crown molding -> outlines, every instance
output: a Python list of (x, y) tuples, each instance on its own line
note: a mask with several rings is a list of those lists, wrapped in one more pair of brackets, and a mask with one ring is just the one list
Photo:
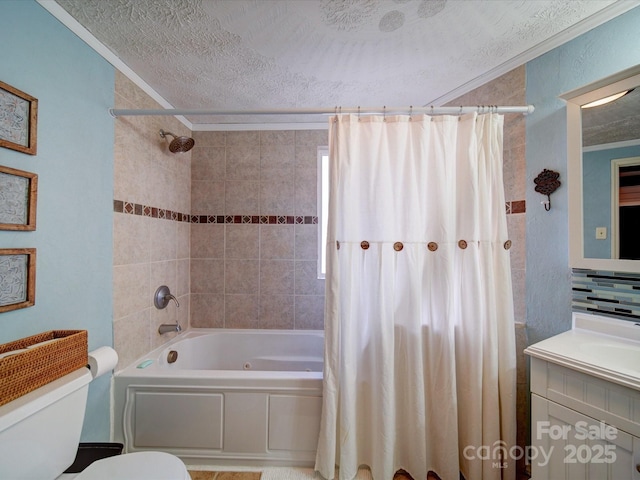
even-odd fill
[[(561, 45), (618, 16), (640, 5), (640, 0), (617, 0), (617, 1), (578, 23), (566, 29), (544, 42), (524, 52), (510, 60), (462, 85), (444, 95), (424, 104), (424, 106), (441, 106), (479, 87)], [(35, 1), (64, 25), (160, 105), (164, 108), (171, 109), (175, 108), (76, 20), (54, 0), (37, 0)], [(317, 129), (328, 128), (323, 124), (313, 123), (275, 124), (194, 124), (182, 116), (175, 116), (179, 121), (192, 131), (255, 130), (304, 129)]]
[[(36, 0), (36, 2), (76, 35), (114, 67), (123, 74), (161, 106), (164, 108), (173, 109), (174, 107), (168, 102), (110, 50), (57, 3), (53, 0)], [(192, 130), (192, 124), (186, 118), (179, 116), (175, 117), (188, 128)]]

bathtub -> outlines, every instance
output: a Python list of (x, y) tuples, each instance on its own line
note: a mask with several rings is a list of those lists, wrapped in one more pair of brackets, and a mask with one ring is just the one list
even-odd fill
[(124, 443), (126, 452), (153, 450), (165, 451), (181, 457), (188, 465), (268, 465), (313, 466), (319, 430), (322, 395), (323, 331), (200, 329), (190, 329), (114, 375), (113, 382), (114, 407), (114, 441)]

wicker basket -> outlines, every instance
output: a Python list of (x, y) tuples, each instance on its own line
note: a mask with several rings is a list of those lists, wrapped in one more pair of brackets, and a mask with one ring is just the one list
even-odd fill
[(42, 333), (4, 344), (0, 345), (0, 354), (18, 349), (23, 351), (0, 359), (0, 405), (3, 405), (23, 395), (78, 369), (87, 365), (88, 361), (87, 330), (56, 330)]

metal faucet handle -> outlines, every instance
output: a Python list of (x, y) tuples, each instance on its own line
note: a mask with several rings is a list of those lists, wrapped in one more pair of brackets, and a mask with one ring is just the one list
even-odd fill
[(179, 307), (179, 303), (176, 297), (172, 294), (167, 286), (165, 285), (158, 287), (154, 296), (154, 306), (158, 309), (165, 309), (171, 299), (175, 302), (177, 308)]

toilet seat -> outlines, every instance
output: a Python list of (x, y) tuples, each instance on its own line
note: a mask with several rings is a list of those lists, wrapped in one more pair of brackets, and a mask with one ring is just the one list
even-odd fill
[(140, 480), (190, 480), (190, 476), (184, 464), (178, 457), (164, 452), (138, 452), (119, 455), (95, 461), (77, 476), (73, 480), (113, 480), (117, 479)]

